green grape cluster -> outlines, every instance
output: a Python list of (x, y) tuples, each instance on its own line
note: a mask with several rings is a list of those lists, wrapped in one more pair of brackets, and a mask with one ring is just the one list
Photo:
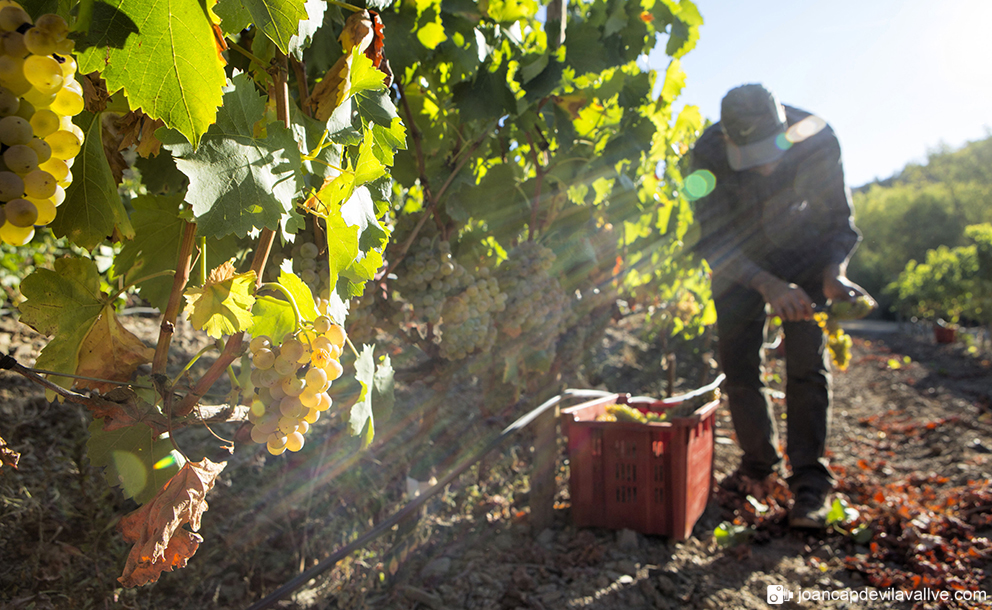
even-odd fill
[(860, 296), (853, 301), (841, 301), (830, 304), (830, 316), (839, 320), (852, 320), (864, 318), (872, 312), (877, 305), (874, 300), (867, 296)]
[(851, 358), (851, 353), (852, 341), (851, 337), (842, 330), (828, 334), (828, 348), (831, 354), (832, 361), (837, 368), (842, 371), (847, 369)]
[(321, 315), (314, 322), (312, 327), (286, 335), (277, 346), (266, 336), (255, 336), (249, 345), (252, 361), (251, 381), (256, 388), (256, 394), (250, 407), (249, 420), (252, 424), (251, 437), (254, 442), (266, 445), (270, 454), (278, 455), (286, 451), (299, 451), (304, 446), (304, 436), (324, 411), (331, 407), (332, 401), (327, 392), (332, 382), (341, 376), (343, 369), (339, 359), (346, 339), (344, 330), (325, 315)]
[(496, 273), (500, 284), (508, 295), (506, 310), (499, 316), (498, 329), (513, 340), (524, 335), (531, 350), (535, 352), (553, 350), (554, 344), (564, 327), (570, 313), (570, 304), (558, 280), (549, 273), (554, 264), (555, 256), (551, 250), (532, 241), (524, 241), (509, 252), (507, 260), (500, 265)]
[(320, 248), (311, 241), (299, 241), (291, 250), (293, 265), (293, 270), (311, 289), (314, 294), (326, 298), (328, 294), (327, 280), (329, 276), (329, 268), (327, 262), (318, 258)]
[(491, 348), (497, 337), (494, 315), (505, 309), (508, 296), (501, 291), (499, 282), (485, 266), (473, 272), (453, 258), (449, 241), (436, 242), (426, 236), (420, 240), (418, 252), (409, 257), (405, 265), (406, 271), (397, 281), (398, 288), (413, 309), (413, 321), (433, 323), (435, 335), (440, 338), (439, 347), (442, 357), (451, 360), (461, 359), (474, 352)]
[(68, 25), (59, 15), (45, 14), (34, 21), (18, 3), (7, 0), (0, 0), (0, 149), (0, 240), (11, 245), (23, 245), (33, 238), (36, 226), (45, 226), (55, 219), (57, 207), (66, 199), (64, 189), (72, 182), (71, 167), (74, 159), (81, 149), (84, 134), (70, 119), (84, 109), (83, 89), (75, 79), (76, 63), (72, 57), (73, 41), (68, 39)]

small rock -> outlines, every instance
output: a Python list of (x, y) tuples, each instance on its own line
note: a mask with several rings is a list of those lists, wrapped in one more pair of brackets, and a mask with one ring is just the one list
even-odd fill
[(674, 597), (677, 592), (677, 585), (667, 576), (663, 574), (656, 577), (657, 587), (662, 594), (669, 597)]
[(551, 546), (555, 539), (555, 532), (549, 528), (546, 528), (538, 535), (536, 540), (539, 545), (543, 547), (548, 548)]
[(623, 574), (617, 581), (622, 585), (629, 585), (634, 582), (634, 578), (627, 574)]
[(428, 562), (423, 568), (420, 573), (421, 578), (425, 579), (444, 576), (450, 571), (452, 562), (450, 558), (446, 557), (439, 557)]
[(617, 534), (617, 544), (620, 549), (628, 551), (636, 550), (639, 544), (637, 532), (630, 529), (622, 529)]

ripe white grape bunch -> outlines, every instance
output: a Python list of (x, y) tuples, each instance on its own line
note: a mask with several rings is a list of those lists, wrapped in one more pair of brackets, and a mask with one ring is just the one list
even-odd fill
[(532, 333), (557, 337), (569, 311), (569, 303), (557, 278), (549, 274), (556, 258), (552, 250), (531, 241), (524, 241), (508, 253), (507, 260), (502, 263), (497, 271), (500, 284), (509, 296), (505, 312), (499, 319), (500, 330), (515, 339), (526, 332), (532, 338)]
[(251, 404), (248, 419), (253, 425), (250, 436), (255, 443), (266, 444), (269, 454), (278, 455), (288, 450), (295, 452), (302, 449), (306, 432), (333, 403), (327, 392), (332, 382), (340, 377), (343, 371), (340, 356), (346, 340), (344, 330), (324, 314), (314, 320), (312, 327), (285, 336), (278, 346), (267, 336), (255, 336), (249, 344), (253, 367), (251, 379), (257, 393)]
[(65, 200), (65, 189), (72, 181), (70, 166), (82, 147), (83, 133), (70, 119), (84, 109), (83, 89), (74, 77), (77, 66), (72, 56), (73, 42), (66, 38), (69, 32), (66, 22), (59, 15), (46, 14), (33, 21), (17, 2), (0, 0), (0, 137), (0, 240), (11, 245), (23, 245), (33, 238), (36, 226), (43, 226), (55, 219), (57, 206)]

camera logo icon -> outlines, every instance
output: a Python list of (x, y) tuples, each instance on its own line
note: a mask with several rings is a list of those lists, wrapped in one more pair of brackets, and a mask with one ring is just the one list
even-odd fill
[(766, 600), (768, 604), (782, 604), (786, 601), (793, 599), (793, 593), (786, 589), (785, 585), (767, 585), (767, 598)]

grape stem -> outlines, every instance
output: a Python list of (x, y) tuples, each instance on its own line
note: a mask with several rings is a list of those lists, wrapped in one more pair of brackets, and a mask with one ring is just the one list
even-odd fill
[(295, 319), (296, 328), (297, 330), (303, 327), (304, 320), (293, 295), (289, 290), (277, 282), (267, 282), (258, 287), (261, 290), (274, 290), (279, 292), (285, 297), (292, 307)]
[(263, 69), (267, 69), (270, 65), (251, 53), (251, 52), (230, 40), (226, 40), (227, 44), (229, 48), (236, 51), (257, 64)]
[(135, 280), (131, 281), (124, 285), (117, 291), (112, 296), (109, 300), (112, 301), (132, 287), (155, 278), (172, 275), (176, 274), (174, 270), (168, 269), (141, 277)]

